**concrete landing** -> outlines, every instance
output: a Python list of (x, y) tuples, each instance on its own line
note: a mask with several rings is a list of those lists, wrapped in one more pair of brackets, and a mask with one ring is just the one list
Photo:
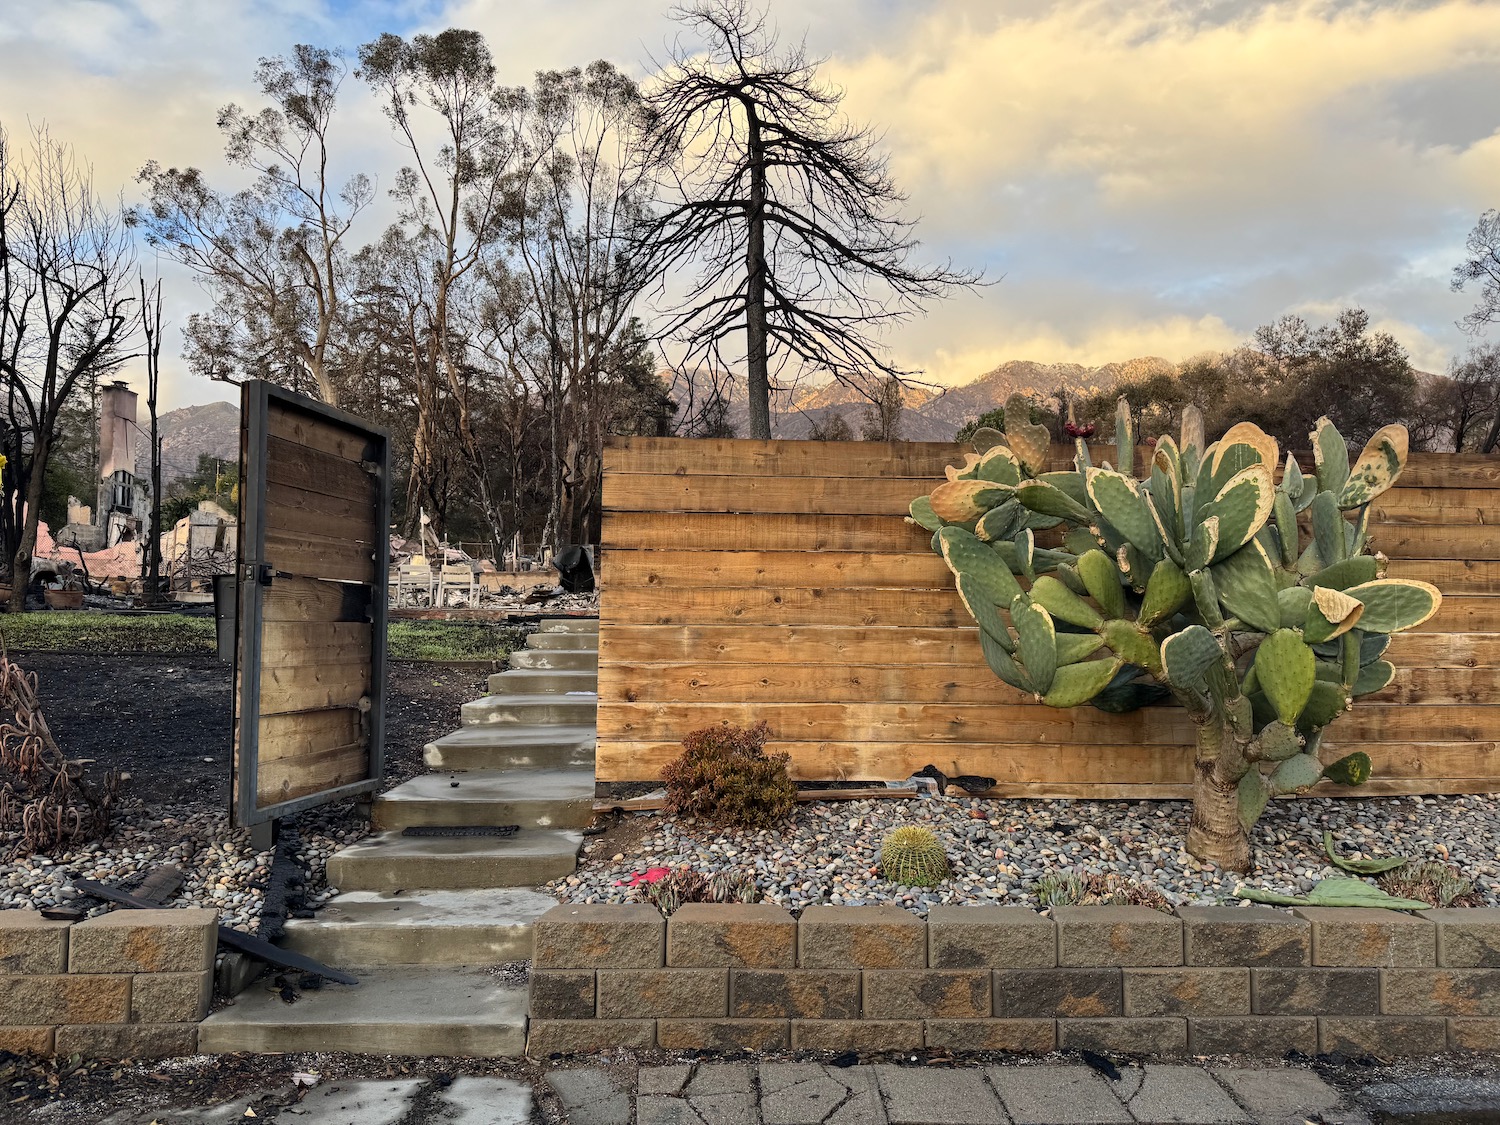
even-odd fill
[(589, 634), (597, 636), (599, 629), (599, 619), (595, 617), (581, 618), (553, 618), (542, 621), (539, 626), (539, 632), (544, 634), (553, 633)]
[(596, 737), (595, 728), (591, 725), (537, 728), (512, 726), (481, 726), (462, 728), (429, 743), (424, 750), (424, 761), (431, 770), (526, 770), (580, 768), (593, 769)]
[(593, 691), (574, 694), (492, 695), (463, 704), (460, 709), (462, 725), (479, 726), (512, 724), (573, 726), (594, 723), (597, 712), (597, 696)]
[(488, 689), (492, 694), (511, 695), (563, 694), (573, 692), (596, 692), (598, 681), (597, 671), (589, 669), (539, 669), (525, 668), (493, 673), (488, 677)]
[(327, 882), (343, 891), (387, 891), (426, 889), (462, 889), (536, 886), (573, 872), (583, 836), (575, 830), (523, 830), (514, 837), (419, 838), (383, 833), (368, 837), (329, 857), (327, 864)]
[(240, 995), (233, 1005), (212, 1014), (199, 1026), (199, 1051), (204, 1054), (241, 1052), (268, 1053), (344, 1051), (371, 1054), (501, 1057), (521, 1054), (524, 1046), (526, 990), (503, 985), (498, 977), (481, 969), (435, 968), (384, 968), (356, 972), (362, 984), (356, 988), (329, 984), (316, 991), (305, 991), (292, 1006), (259, 983)]
[(341, 893), (320, 909), (315, 920), (288, 919), (281, 944), (333, 966), (446, 965), (486, 965), (531, 959), (533, 946), (532, 921), (555, 905), (553, 897), (524, 888), (497, 888), (462, 891), (416, 891), (399, 894), (361, 891)]
[(564, 770), (436, 772), (420, 775), (378, 796), (373, 804), (373, 822), (376, 829), (398, 831), (409, 826), (518, 825), (527, 828), (584, 828), (592, 821), (595, 784), (592, 767)]

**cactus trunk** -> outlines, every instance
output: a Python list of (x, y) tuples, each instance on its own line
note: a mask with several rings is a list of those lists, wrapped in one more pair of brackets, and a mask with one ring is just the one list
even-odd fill
[(1187, 845), (1188, 852), (1201, 861), (1213, 863), (1226, 870), (1244, 872), (1251, 867), (1248, 833), (1240, 818), (1237, 785), (1223, 782), (1215, 777), (1215, 764), (1221, 753), (1227, 750), (1230, 742), (1230, 732), (1221, 723), (1209, 722), (1198, 727), (1193, 786), (1193, 801)]

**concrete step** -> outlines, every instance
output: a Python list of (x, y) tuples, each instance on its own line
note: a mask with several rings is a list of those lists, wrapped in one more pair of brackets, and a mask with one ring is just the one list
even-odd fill
[(536, 726), (521, 724), (499, 724), (461, 728), (426, 745), (423, 758), (429, 768), (437, 770), (527, 770), (581, 767), (593, 768), (596, 737), (595, 726)]
[(508, 695), (563, 694), (571, 692), (596, 692), (598, 681), (597, 670), (512, 669), (508, 671), (493, 673), (488, 677), (488, 690), (493, 694)]
[(527, 635), (525, 648), (536, 650), (561, 651), (581, 651), (596, 652), (598, 647), (598, 636), (594, 633), (537, 632)]
[(277, 992), (259, 981), (238, 996), (234, 1004), (210, 1015), (199, 1027), (199, 1051), (204, 1054), (237, 1053), (345, 1052), (370, 1055), (503, 1057), (523, 1054), (526, 1022), (526, 989), (505, 984), (482, 968), (374, 968), (356, 973), (362, 983), (356, 987), (326, 984), (321, 989), (305, 991), (294, 1005), (284, 1004)]
[(492, 695), (461, 705), (461, 721), (464, 726), (478, 726), (516, 724), (575, 726), (595, 723), (597, 708), (597, 695), (591, 691), (573, 694)]
[(508, 660), (509, 668), (516, 670), (572, 670), (598, 672), (598, 650), (575, 650), (520, 649), (512, 652)]
[(524, 829), (547, 828), (585, 828), (591, 821), (595, 783), (592, 767), (563, 770), (485, 770), (431, 773), (412, 778), (375, 798), (372, 817), (376, 830), (399, 831), (410, 826), (519, 825)]
[(532, 921), (557, 904), (551, 896), (524, 888), (495, 888), (464, 891), (431, 891), (394, 894), (361, 891), (339, 894), (319, 910), (315, 919), (288, 919), (280, 945), (333, 966), (443, 965), (485, 965), (531, 959), (533, 950)]
[(372, 835), (330, 856), (327, 862), (327, 883), (344, 891), (401, 891), (511, 887), (533, 887), (574, 872), (582, 836), (578, 831), (551, 829), (522, 830), (513, 837), (421, 838), (386, 832)]
[(599, 630), (599, 618), (560, 618), (542, 620), (539, 625), (539, 631), (545, 633), (597, 634)]

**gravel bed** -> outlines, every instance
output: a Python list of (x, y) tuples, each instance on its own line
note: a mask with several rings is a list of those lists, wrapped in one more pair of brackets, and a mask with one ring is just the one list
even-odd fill
[[(765, 901), (796, 908), (816, 904), (896, 903), (921, 914), (931, 905), (1000, 903), (1038, 906), (1034, 883), (1045, 874), (1064, 872), (1115, 874), (1155, 887), (1173, 904), (1229, 902), (1240, 877), (1194, 860), (1184, 849), (1189, 803), (927, 797), (907, 800), (884, 799), (800, 805), (788, 823), (770, 830), (724, 830), (700, 821), (649, 814), (626, 814), (651, 820), (613, 842), (614, 831), (586, 842), (579, 871), (544, 888), (566, 902), (634, 902), (636, 892), (621, 883), (650, 867), (690, 867), (708, 875), (723, 870), (753, 871)], [(1274, 802), (1253, 832), (1253, 872), (1245, 880), (1283, 894), (1308, 892), (1318, 879), (1341, 873), (1322, 854), (1322, 832), (1331, 829), (1342, 854), (1354, 857), (1401, 854), (1450, 862), (1472, 881), (1486, 906), (1500, 906), (1500, 796), (1467, 796), (1346, 799), (1312, 798)], [(902, 888), (887, 883), (876, 874), (878, 846), (885, 832), (905, 824), (929, 827), (943, 843), (953, 866), (954, 878), (935, 889)]]
[[(220, 910), (221, 923), (253, 933), (257, 930), (272, 853), (252, 851), (247, 830), (231, 829), (227, 811), (196, 811), (173, 817), (135, 803), (117, 811), (112, 830), (104, 839), (43, 855), (0, 861), (0, 909), (68, 904), (80, 897), (70, 884), (79, 877), (131, 888), (160, 864), (176, 865), (184, 874), (184, 886), (167, 906), (202, 906)], [(364, 835), (369, 829), (348, 803), (303, 814), (297, 821), (302, 843), (299, 857), (307, 877), (307, 906), (319, 905), (335, 892), (327, 888), (324, 873), (327, 856)], [(9, 855), (12, 841), (0, 838), (0, 856)], [(90, 913), (106, 913), (112, 906), (95, 906)]]

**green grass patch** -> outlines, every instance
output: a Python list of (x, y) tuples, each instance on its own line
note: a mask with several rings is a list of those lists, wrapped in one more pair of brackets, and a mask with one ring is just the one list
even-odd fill
[(0, 615), (0, 634), (7, 649), (81, 650), (105, 653), (212, 653), (216, 651), (216, 627), (213, 617), (195, 617), (179, 614), (128, 616), (86, 612), (51, 611)]
[[(127, 616), (100, 613), (55, 611), (0, 615), (0, 637), (7, 649), (66, 650), (118, 653), (213, 653), (217, 651), (215, 619), (177, 614)], [(407, 661), (503, 660), (524, 642), (525, 627), (490, 623), (435, 621), (394, 621), (388, 625), (388, 658)]]
[(527, 631), (524, 627), (480, 622), (424, 621), (402, 621), (389, 622), (387, 633), (388, 657), (393, 660), (429, 661), (484, 660), (502, 661), (515, 649), (522, 646)]

